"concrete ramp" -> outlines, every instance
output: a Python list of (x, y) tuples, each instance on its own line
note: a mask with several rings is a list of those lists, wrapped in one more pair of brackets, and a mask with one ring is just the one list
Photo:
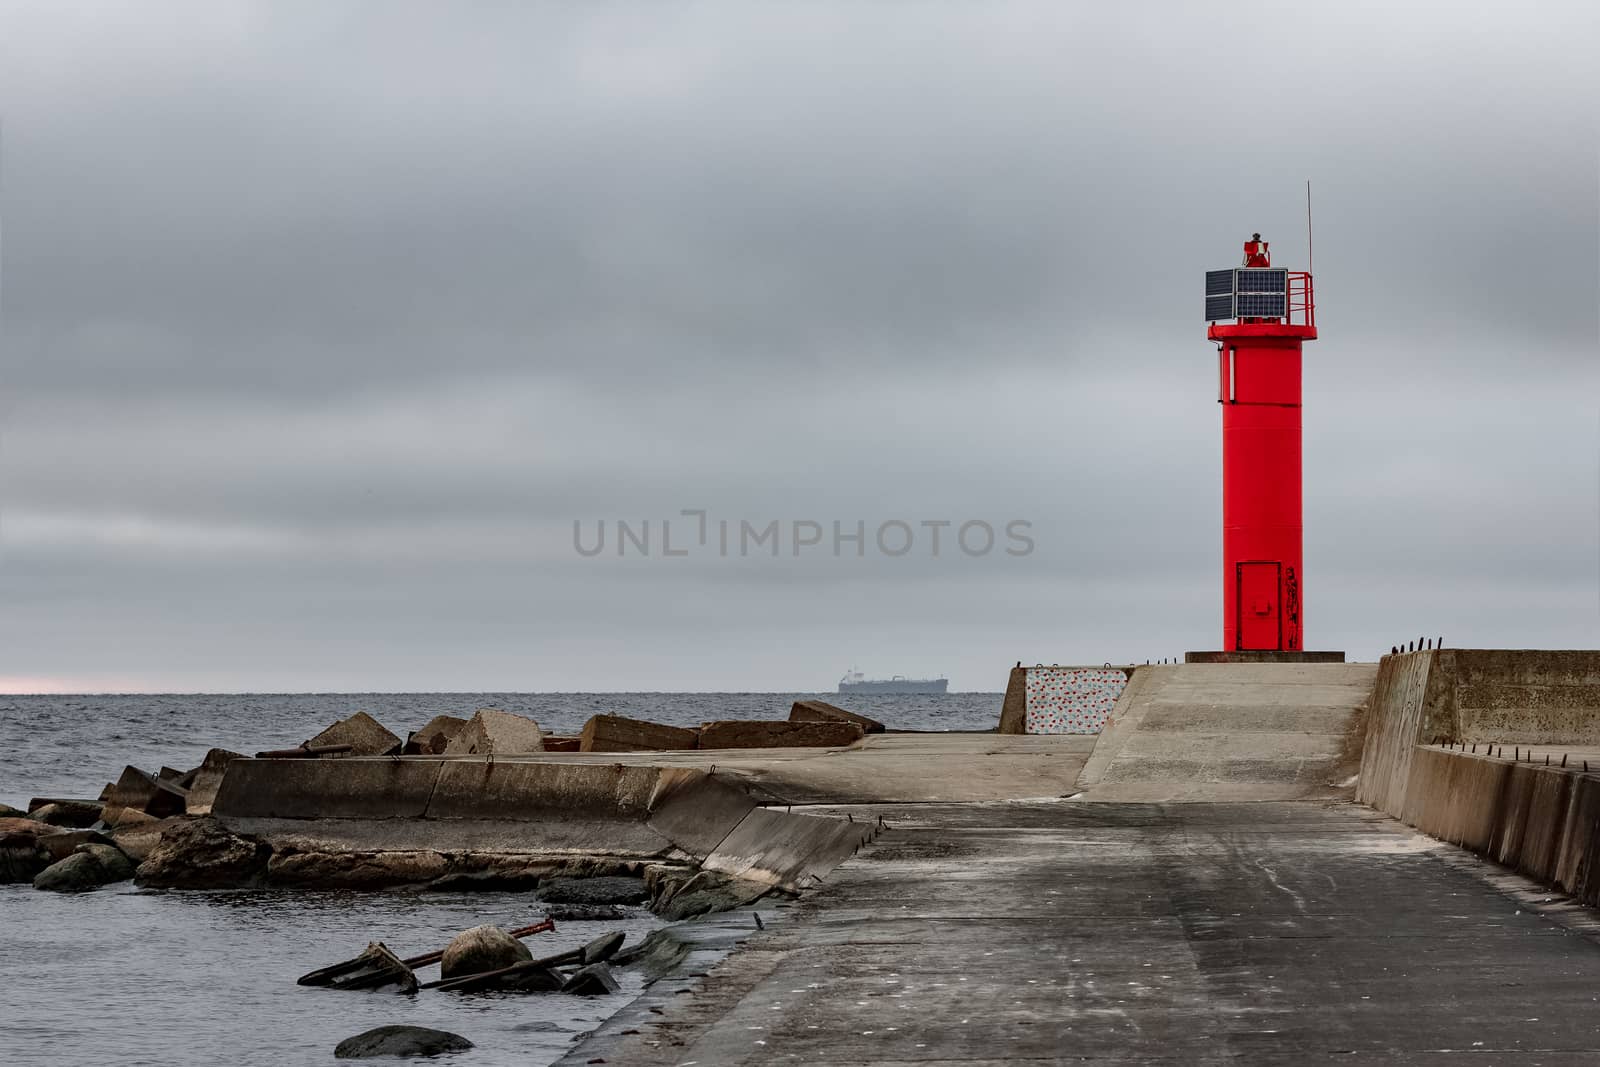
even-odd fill
[(1295, 800), (1348, 795), (1360, 760), (1360, 715), (1373, 689), (1377, 664), (1244, 664), (1147, 665), (1136, 669), (1077, 781), (1084, 800), (1154, 802), (1230, 800), (1235, 801)]

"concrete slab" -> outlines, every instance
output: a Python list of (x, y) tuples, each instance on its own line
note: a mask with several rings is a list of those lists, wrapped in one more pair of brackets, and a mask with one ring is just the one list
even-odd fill
[(1301, 1064), (1326, 1058), (1342, 1063), (1478, 1062), (1579, 1063), (1600, 1049), (1592, 992), (1600, 979), (1600, 941), (1446, 859), (1459, 853), (1358, 807), (1309, 804), (1114, 805), (1066, 803), (860, 806), (857, 818), (887, 813), (892, 826), (765, 933), (753, 937), (696, 983), (653, 992), (569, 1053), (563, 1064), (812, 1064), (1057, 1063)]

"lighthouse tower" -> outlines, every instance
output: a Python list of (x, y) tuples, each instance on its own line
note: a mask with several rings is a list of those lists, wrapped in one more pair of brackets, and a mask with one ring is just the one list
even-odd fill
[(1303, 654), (1305, 643), (1305, 579), (1302, 561), (1301, 361), (1303, 343), (1317, 338), (1311, 274), (1272, 266), (1269, 244), (1256, 233), (1245, 244), (1241, 267), (1206, 272), (1207, 337), (1217, 344), (1223, 447), (1223, 653)]

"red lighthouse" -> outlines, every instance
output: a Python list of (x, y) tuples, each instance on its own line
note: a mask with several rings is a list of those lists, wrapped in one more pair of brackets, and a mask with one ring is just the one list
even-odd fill
[(1207, 337), (1217, 344), (1223, 436), (1223, 520), (1224, 652), (1303, 653), (1305, 646), (1305, 589), (1302, 556), (1301, 344), (1317, 337), (1311, 274), (1272, 267), (1269, 246), (1257, 233), (1245, 243), (1242, 267), (1206, 273)]

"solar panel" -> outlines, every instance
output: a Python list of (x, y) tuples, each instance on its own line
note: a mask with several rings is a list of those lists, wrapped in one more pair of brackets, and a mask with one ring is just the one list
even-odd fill
[(1212, 321), (1235, 318), (1234, 296), (1230, 293), (1219, 295), (1207, 295), (1206, 300), (1206, 321)]
[(1286, 316), (1286, 293), (1282, 291), (1276, 292), (1239, 292), (1237, 299), (1237, 316), (1241, 318), (1281, 318)]
[(1234, 292), (1234, 281), (1235, 271), (1232, 269), (1207, 271), (1205, 282), (1206, 286), (1205, 293), (1207, 297), (1230, 295)]
[(1287, 269), (1267, 268), (1246, 268), (1237, 270), (1237, 293), (1285, 293), (1287, 284)]

